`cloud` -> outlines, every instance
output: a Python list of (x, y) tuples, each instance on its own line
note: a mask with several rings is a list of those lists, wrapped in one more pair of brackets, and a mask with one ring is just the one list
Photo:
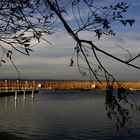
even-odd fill
[[(70, 59), (74, 50), (73, 48), (76, 46), (76, 43), (70, 35), (65, 31), (64, 32), (62, 28), (57, 30), (54, 34), (44, 37), (52, 44), (48, 44), (48, 43), (44, 41), (40, 41), (42, 42), (33, 48), (33, 51), (29, 57), (16, 52), (13, 56), (13, 60), (16, 64), (21, 74), (21, 78), (35, 78), (42, 79), (40, 78), (53, 79), (82, 79), (78, 71), (76, 66), (74, 67), (69, 67)], [(125, 60), (127, 55), (128, 58), (128, 53), (115, 45), (116, 43), (122, 47), (131, 51), (133, 56), (139, 53), (140, 49), (139, 48), (140, 35), (139, 18), (139, 8), (140, 2), (137, 1), (137, 5), (132, 6), (132, 9), (130, 9), (129, 16), (132, 16), (139, 20), (131, 27), (133, 28), (120, 26), (122, 24), (113, 24), (113, 27), (117, 32), (116, 36), (104, 36), (99, 40), (95, 36), (95, 32), (90, 32), (84, 31), (79, 34), (79, 37), (83, 39), (92, 40), (95, 45), (105, 51)], [(140, 75), (140, 72), (127, 66), (121, 65), (117, 62), (112, 59), (101, 53), (98, 53), (98, 55), (105, 67), (119, 79), (139, 80), (138, 75)], [(7, 63), (0, 69), (2, 73), (0, 77), (18, 77), (15, 71), (10, 63)], [(74, 21), (74, 16), (70, 13), (68, 17), (67, 17), (72, 26), (74, 26), (73, 19)], [(102, 5), (108, 0), (106, 0), (97, 4)], [(83, 19), (85, 15), (83, 11), (82, 12)], [(130, 75), (130, 73), (135, 73), (135, 75)], [(135, 62), (139, 65), (139, 61)], [(137, 13), (134, 7), (138, 10)], [(114, 0), (115, 3), (119, 1)], [(76, 16), (78, 16), (78, 12), (77, 14)], [(36, 42), (32, 42), (33, 44)]]
[[(14, 60), (16, 64), (20, 71), (22, 77), (25, 78), (36, 78), (41, 79), (39, 78), (60, 79), (82, 79), (82, 78), (78, 72), (77, 67), (69, 67), (71, 57), (73, 52), (73, 48), (75, 47), (75, 42), (69, 35), (64, 32), (59, 32), (51, 36), (47, 36), (47, 39), (53, 44), (49, 44), (45, 42), (42, 42), (37, 46), (33, 48), (34, 52), (29, 57), (16, 53), (16, 55), (14, 55)], [(99, 40), (96, 38), (95, 40), (95, 34), (88, 32), (81, 32), (80, 37), (85, 39), (92, 40), (93, 40), (93, 43), (103, 50), (125, 60), (127, 55), (128, 58), (128, 53), (119, 48), (115, 46), (115, 44), (119, 44), (120, 46), (124, 48), (129, 49), (134, 53), (134, 55), (138, 52), (139, 48), (139, 35), (132, 32), (133, 33), (120, 33), (114, 37), (112, 36), (104, 36)], [(110, 68), (108, 69), (113, 73), (115, 72), (117, 68), (120, 69), (121, 67), (120, 63), (117, 63), (108, 57), (107, 57), (101, 53), (98, 53), (98, 55), (101, 60), (106, 68)], [(12, 75), (16, 76), (15, 70), (11, 70), (14, 71)], [(119, 74), (126, 78), (128, 77), (122, 74)], [(7, 71), (7, 75), (11, 74)], [(122, 73), (124, 72), (122, 69)]]

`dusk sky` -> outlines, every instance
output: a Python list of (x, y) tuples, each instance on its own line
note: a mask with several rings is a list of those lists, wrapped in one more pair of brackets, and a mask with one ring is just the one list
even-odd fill
[[(49, 36), (46, 36), (47, 40), (52, 43), (49, 44), (42, 40), (40, 44), (39, 44), (33, 48), (33, 52), (31, 52), (30, 56), (25, 56), (17, 52), (16, 51), (13, 57), (13, 60), (17, 66), (20, 72), (22, 79), (45, 79), (76, 80), (88, 80), (90, 77), (82, 77), (79, 73), (76, 64), (72, 67), (69, 67), (70, 61), (72, 55), (76, 44), (72, 38), (64, 29), (59, 27), (55, 33)], [(80, 34), (80, 38), (85, 38), (89, 40), (92, 40), (95, 45), (112, 54), (120, 58), (125, 59), (128, 54), (124, 51), (115, 45), (117, 44), (126, 49), (130, 50), (132, 52), (132, 56), (137, 56), (140, 51), (140, 15), (139, 17), (140, 11), (140, 0), (127, 0), (128, 3), (132, 4), (128, 11), (125, 15), (129, 18), (134, 18), (136, 21), (132, 27), (128, 26), (125, 27), (120, 23), (112, 25), (112, 28), (115, 30), (116, 34), (115, 36), (102, 36), (99, 41), (93, 32), (84, 32)], [(117, 80), (121, 80), (140, 81), (140, 70), (135, 69), (120, 63), (104, 55), (99, 54), (100, 58), (107, 69), (110, 73), (114, 74)], [(0, 69), (0, 78), (17, 78), (17, 74), (10, 62), (6, 62), (8, 63), (2, 65)], [(118, 2), (122, 0), (101, 0), (100, 3), (97, 3), (98, 0), (95, 0), (95, 4), (104, 6), (108, 4), (113, 4)], [(67, 19), (72, 27), (74, 23), (74, 18), (72, 14), (73, 13), (69, 13)], [(140, 65), (140, 58), (138, 58), (135, 64)], [(85, 10), (87, 9), (82, 9)]]

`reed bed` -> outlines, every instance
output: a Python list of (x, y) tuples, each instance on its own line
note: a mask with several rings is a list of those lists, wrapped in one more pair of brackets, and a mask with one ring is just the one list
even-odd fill
[[(82, 81), (59, 81), (53, 82), (45, 81), (47, 82), (31, 81), (21, 81), (23, 82), (15, 81), (9, 81), (5, 80), (7, 81), (0, 81), (0, 89), (6, 88), (10, 89), (11, 88), (37, 88), (39, 84), (40, 84), (42, 88), (48, 88), (52, 89), (50, 88), (57, 89), (85, 89), (98, 88), (105, 89), (107, 85), (107, 82), (102, 82), (102, 84), (101, 84), (98, 82)], [(119, 88), (119, 86), (121, 86), (127, 89), (140, 89), (140, 82), (121, 82), (117, 83), (114, 83), (113, 86), (115, 88)], [(112, 85), (112, 83), (108, 83), (111, 85)]]

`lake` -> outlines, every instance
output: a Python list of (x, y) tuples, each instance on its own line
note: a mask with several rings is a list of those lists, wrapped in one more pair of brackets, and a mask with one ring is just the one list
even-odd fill
[[(121, 105), (129, 110), (129, 114), (132, 122), (129, 124), (130, 126), (123, 127), (118, 130), (116, 126), (116, 121), (115, 117), (110, 118), (105, 106), (106, 98), (106, 94), (102, 91), (74, 91), (66, 90), (68, 91), (62, 90), (44, 90), (39, 93), (34, 95), (34, 99), (30, 94), (26, 95), (26, 99), (23, 98), (23, 95), (19, 95), (16, 102), (14, 99), (14, 96), (0, 97), (0, 140), (31, 140), (29, 139), (38, 140), (116, 140), (120, 139), (127, 140), (131, 140), (135, 139), (136, 140), (140, 139), (140, 112), (133, 107), (134, 109), (128, 105)], [(137, 105), (140, 105), (140, 92), (137, 91), (133, 97)], [(132, 132), (128, 132), (129, 129)]]

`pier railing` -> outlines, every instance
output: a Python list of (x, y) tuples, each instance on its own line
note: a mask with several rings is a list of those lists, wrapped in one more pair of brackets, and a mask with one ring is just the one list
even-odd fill
[(37, 82), (33, 81), (32, 82), (24, 81), (17, 81), (19, 80), (15, 81), (10, 81), (6, 80), (4, 81), (0, 81), (0, 92), (11, 92), (18, 91), (16, 92), (20, 91), (35, 90), (37, 90)]

